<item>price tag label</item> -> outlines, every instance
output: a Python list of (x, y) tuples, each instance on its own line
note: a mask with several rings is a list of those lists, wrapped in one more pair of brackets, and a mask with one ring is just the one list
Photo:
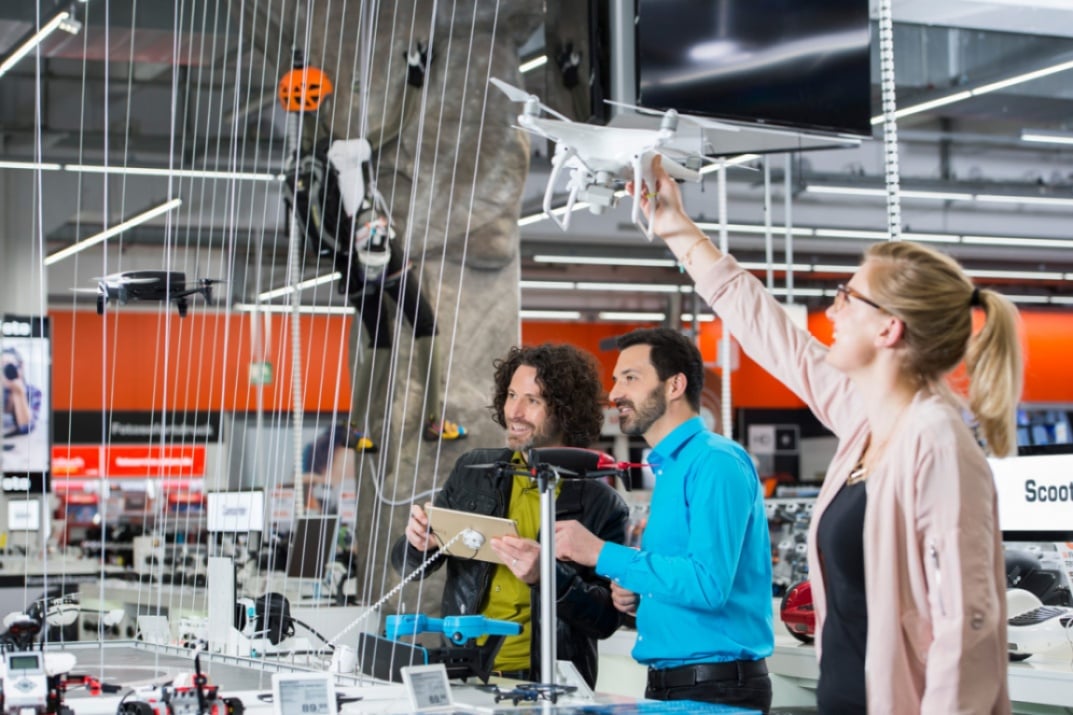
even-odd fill
[(273, 675), (273, 710), (276, 715), (334, 715), (337, 711), (336, 699), (333, 682), (330, 675), (323, 673), (278, 673)]
[(453, 705), (445, 665), (441, 663), (436, 665), (418, 666), (410, 666), (401, 668), (401, 672), (411, 705), (415, 710), (420, 711), (449, 707)]

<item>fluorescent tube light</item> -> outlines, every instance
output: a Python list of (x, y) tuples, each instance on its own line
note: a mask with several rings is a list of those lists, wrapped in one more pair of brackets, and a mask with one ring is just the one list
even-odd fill
[(698, 314), (695, 319), (693, 313), (685, 313), (681, 315), (682, 322), (713, 322), (715, 318), (714, 314), (706, 313)]
[(535, 290), (573, 290), (576, 284), (572, 281), (550, 281), (520, 280), (519, 287), (524, 290), (528, 289)]
[(831, 195), (851, 195), (881, 197), (885, 197), (887, 193), (884, 189), (880, 188), (847, 186), (843, 185), (834, 185), (808, 184), (805, 190), (809, 193)]
[(606, 311), (598, 313), (598, 319), (602, 320), (611, 321), (644, 322), (661, 322), (666, 319), (665, 313), (661, 312), (638, 312), (616, 311)]
[(978, 278), (1001, 278), (1016, 279), (1039, 280), (1064, 280), (1066, 274), (1059, 272), (1033, 271), (999, 270), (975, 269), (964, 269), (967, 276)]
[[(727, 223), (727, 232), (734, 233), (757, 234), (761, 235), (765, 233), (766, 229), (763, 225), (755, 225)], [(703, 231), (716, 231), (720, 230), (720, 224), (715, 222), (701, 221), (695, 224)], [(794, 226), (791, 230), (792, 235), (799, 236), (813, 236), (813, 228), (798, 227)], [(785, 226), (779, 225), (772, 225), (771, 230), (773, 235), (780, 235), (785, 234)]]
[(823, 228), (816, 228), (813, 233), (816, 237), (839, 238), (861, 239), (868, 240), (887, 240), (890, 234), (886, 231), (878, 231), (847, 229)]
[(1027, 295), (1013, 295), (1004, 293), (1003, 295), (1014, 303), (1031, 304), (1046, 304), (1051, 302), (1051, 296)]
[[(1073, 59), (989, 83), (967, 90), (960, 91), (938, 98), (900, 109), (895, 112), (895, 117), (899, 118), (985, 94), (1068, 70), (1073, 68)], [(871, 118), (871, 124), (875, 125), (883, 122), (883, 115), (878, 115)]]
[(677, 262), (672, 259), (661, 259), (635, 258), (608, 256), (575, 256), (538, 254), (531, 257), (535, 263), (561, 264), (623, 266), (652, 267), (677, 267)]
[(519, 314), (521, 319), (544, 320), (579, 320), (581, 317), (581, 311), (561, 310), (522, 309)]
[[(275, 304), (260, 304), (238, 303), (234, 305), (234, 310), (241, 312), (255, 312), (279, 314), (290, 313), (294, 310), (292, 306)], [(349, 315), (355, 312), (352, 306), (330, 306), (302, 305), (298, 307), (298, 312), (302, 314), (333, 315)]]
[(1054, 144), (1073, 145), (1073, 134), (1065, 132), (1060, 132), (1044, 130), (1034, 130), (1024, 129), (1021, 133), (1021, 141)]
[(179, 207), (182, 203), (181, 199), (176, 198), (128, 219), (119, 224), (45, 257), (44, 265), (48, 266), (92, 246), (100, 243), (131, 228), (146, 222), (158, 216), (169, 212)]
[(145, 167), (69, 164), (64, 166), (64, 170), (80, 173), (96, 173), (141, 176), (154, 176), (184, 178), (197, 178), (231, 180), (273, 181), (280, 181), (285, 178), (283, 174), (180, 169), (170, 169), (166, 167)]
[(920, 242), (943, 243), (957, 243), (961, 240), (960, 236), (953, 234), (921, 233), (916, 232), (902, 232), (901, 237), (904, 239)]
[(540, 55), (523, 62), (519, 67), (519, 72), (524, 74), (543, 66), (547, 63), (548, 59), (546, 55)]
[(978, 194), (975, 197), (977, 201), (984, 202), (1016, 203), (1025, 204), (1059, 206), (1073, 206), (1073, 197), (1022, 196), (1014, 195)]
[[(920, 103), (916, 105), (912, 105), (896, 110), (895, 117), (900, 118), (938, 107), (964, 100), (972, 96), (972, 93), (968, 91), (960, 91), (949, 95)], [(876, 125), (881, 123), (885, 120), (883, 115), (878, 115), (871, 118), (871, 124)]]
[(4, 161), (0, 161), (0, 168), (5, 169), (54, 171), (59, 170), (63, 167), (57, 163), (35, 162)]
[(25, 56), (33, 50), (53, 32), (57, 29), (70, 17), (70, 13), (66, 11), (61, 11), (50, 20), (7, 57), (0, 66), (0, 77), (7, 72)]
[(966, 244), (1004, 246), (1019, 248), (1024, 247), (1063, 248), (1073, 249), (1073, 240), (1019, 237), (987, 236), (978, 236), (966, 235), (962, 237), (962, 242)]
[(578, 282), (574, 285), (576, 290), (591, 291), (621, 292), (654, 293), (667, 293), (692, 292), (692, 286), (683, 286), (668, 284), (647, 284), (608, 282)]
[(258, 295), (258, 300), (263, 301), (269, 300), (291, 294), (297, 290), (302, 290), (338, 280), (342, 277), (342, 273), (337, 271), (333, 273), (319, 276), (301, 281), (291, 286), (285, 286), (267, 291)]
[(1069, 60), (1058, 64), (1021, 74), (1002, 80), (997, 81), (971, 90), (971, 95), (976, 96), (999, 90), (1011, 86), (1027, 82), (1061, 72), (1069, 69), (1073, 69), (1073, 60)]
[[(810, 184), (806, 186), (806, 192), (817, 194), (867, 196), (881, 198), (887, 196), (887, 192), (884, 188), (874, 187), (866, 187), (832, 184)], [(975, 196), (969, 192), (961, 192), (903, 189), (898, 193), (901, 198), (936, 200), (946, 201), (953, 200), (972, 200)]]

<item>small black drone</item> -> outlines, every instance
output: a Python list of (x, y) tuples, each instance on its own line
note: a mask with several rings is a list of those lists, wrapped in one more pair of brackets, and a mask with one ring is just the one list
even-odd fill
[[(195, 282), (188, 284), (185, 273), (176, 271), (152, 270), (137, 270), (110, 274), (97, 279), (97, 289), (84, 289), (84, 292), (94, 292), (96, 296), (96, 307), (98, 315), (103, 315), (108, 301), (115, 301), (122, 305), (134, 300), (143, 301), (161, 301), (170, 300), (175, 302), (180, 317), (186, 317), (189, 306), (189, 297), (200, 292), (208, 303), (212, 301), (212, 285), (224, 282), (218, 279), (199, 279)], [(83, 292), (82, 288), (75, 291)]]

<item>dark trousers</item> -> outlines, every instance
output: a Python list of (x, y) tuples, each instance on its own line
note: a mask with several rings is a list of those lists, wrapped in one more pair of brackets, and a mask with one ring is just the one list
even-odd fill
[(729, 663), (705, 664), (662, 670), (649, 669), (648, 683), (644, 697), (655, 700), (690, 700), (755, 709), (767, 714), (770, 708), (772, 697), (772, 685), (763, 661), (738, 661)]

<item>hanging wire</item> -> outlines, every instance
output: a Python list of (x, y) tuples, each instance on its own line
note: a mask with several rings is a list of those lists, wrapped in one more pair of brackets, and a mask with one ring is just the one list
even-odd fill
[(878, 16), (882, 109), (884, 136), (884, 160), (889, 236), (890, 240), (900, 240), (901, 234), (900, 179), (896, 108), (896, 91), (893, 36), (892, 0), (878, 0)]

